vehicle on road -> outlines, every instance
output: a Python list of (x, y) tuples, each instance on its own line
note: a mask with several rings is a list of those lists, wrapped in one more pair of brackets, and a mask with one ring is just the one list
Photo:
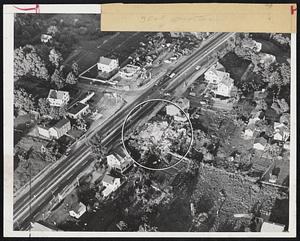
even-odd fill
[(173, 78), (176, 74), (177, 73), (172, 73), (168, 76), (171, 78)]
[(202, 67), (199, 65), (194, 68), (197, 70), (198, 70)]
[(163, 95), (166, 96), (170, 96), (172, 94), (168, 91), (166, 92), (164, 92)]

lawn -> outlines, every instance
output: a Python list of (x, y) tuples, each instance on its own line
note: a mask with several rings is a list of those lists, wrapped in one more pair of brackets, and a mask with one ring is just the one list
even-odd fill
[(238, 57), (235, 53), (231, 52), (230, 52), (224, 56), (219, 62), (225, 67), (226, 71), (230, 73), (231, 78), (233, 78), (235, 82), (235, 86), (237, 82), (239, 82), (242, 76), (250, 63), (250, 61), (244, 60), (243, 59)]
[(74, 55), (74, 58), (67, 58), (67, 62), (69, 62), (64, 64), (70, 64), (74, 61), (78, 63), (80, 72), (81, 72), (95, 64), (98, 60), (100, 56), (103, 56), (111, 58), (118, 58), (121, 67), (126, 64), (126, 61), (129, 55), (133, 53), (135, 49), (139, 46), (139, 41), (145, 41), (146, 37), (145, 36), (146, 34), (142, 32), (118, 32), (113, 35), (106, 36), (93, 40), (86, 40), (80, 41), (76, 46), (75, 50), (70, 55), (70, 56)]

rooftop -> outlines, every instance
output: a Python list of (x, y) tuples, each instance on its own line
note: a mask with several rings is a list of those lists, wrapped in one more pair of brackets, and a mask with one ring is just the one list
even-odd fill
[(104, 65), (108, 65), (115, 59), (112, 59), (101, 56), (99, 59), (99, 63), (103, 64)]
[(116, 178), (108, 174), (106, 174), (103, 179), (102, 181), (110, 184), (113, 184), (115, 179), (116, 179)]
[(53, 127), (57, 128), (61, 128), (62, 127), (69, 122), (71, 121), (67, 120), (69, 119), (63, 118), (61, 120), (56, 123)]
[(267, 140), (265, 138), (261, 137), (257, 138), (256, 138), (254, 142), (255, 143), (259, 143), (263, 145), (266, 145), (267, 144)]
[(219, 83), (225, 85), (229, 87), (234, 83), (234, 80), (230, 78), (226, 78), (222, 79), (223, 80)]
[(68, 110), (68, 112), (72, 114), (76, 114), (82, 110), (82, 109), (87, 108), (85, 107), (89, 105), (85, 104), (84, 104), (80, 102), (76, 102), (75, 104), (71, 106)]
[(77, 205), (73, 207), (73, 211), (80, 214), (85, 212), (86, 208), (86, 207), (83, 203), (79, 202), (78, 205)]
[(70, 93), (66, 91), (59, 91), (51, 89), (50, 90), (48, 96), (48, 98), (59, 99), (63, 99), (64, 95), (68, 95)]

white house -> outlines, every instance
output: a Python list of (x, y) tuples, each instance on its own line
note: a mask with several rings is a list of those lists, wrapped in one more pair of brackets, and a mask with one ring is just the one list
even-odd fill
[(265, 148), (267, 144), (267, 140), (265, 138), (261, 137), (257, 138), (256, 138), (253, 145), (253, 148), (257, 150), (263, 151)]
[(64, 118), (59, 121), (52, 127), (49, 130), (50, 136), (56, 139), (58, 139), (64, 135), (70, 130), (71, 130), (71, 125), (69, 120), (65, 118)]
[(80, 102), (77, 102), (69, 108), (67, 112), (68, 116), (74, 119), (77, 119), (81, 117), (87, 113), (89, 106), (88, 104), (84, 104)]
[(217, 62), (217, 63), (213, 65), (205, 72), (204, 76), (205, 80), (212, 84), (217, 84), (221, 82), (223, 80), (228, 79), (230, 78), (230, 74), (226, 72), (224, 66)]
[(122, 149), (121, 151), (117, 152), (117, 151), (113, 154), (107, 156), (107, 163), (110, 168), (113, 169), (122, 174), (123, 173), (130, 167), (133, 163), (132, 159), (126, 155)]
[(75, 217), (73, 218), (79, 219), (86, 211), (87, 210), (85, 205), (83, 203), (79, 202), (78, 206), (77, 204), (76, 207), (74, 209), (69, 211), (70, 216)]
[(45, 137), (49, 139), (51, 139), (50, 133), (49, 130), (51, 127), (44, 125), (38, 125), (37, 127), (38, 133), (39, 135)]
[(249, 129), (245, 129), (244, 133), (244, 137), (243, 135), (244, 139), (248, 140), (246, 139), (251, 139), (253, 137), (254, 133), (254, 131), (252, 129), (248, 128)]
[(108, 174), (106, 174), (103, 179), (102, 182), (102, 183), (105, 188), (102, 192), (103, 196), (106, 197), (110, 195), (113, 192), (118, 189), (121, 185), (121, 183), (120, 178), (117, 178), (112, 176)]
[(284, 124), (283, 123), (275, 122), (274, 123), (274, 140), (281, 141), (285, 141), (283, 142), (287, 141), (290, 135), (288, 127)]
[(218, 95), (226, 97), (230, 97), (231, 95), (232, 88), (234, 87), (234, 80), (230, 78), (224, 78), (224, 79), (220, 81), (217, 85), (217, 87), (214, 91), (215, 94)]
[(101, 56), (99, 59), (98, 63), (97, 64), (98, 70), (99, 70), (103, 72), (109, 73), (117, 69), (118, 69), (119, 65), (118, 59), (112, 59)]
[(46, 43), (47, 43), (51, 40), (52, 40), (53, 37), (50, 35), (46, 34), (42, 34), (41, 37), (41, 42)]
[(69, 92), (65, 91), (59, 91), (51, 89), (50, 90), (47, 99), (50, 104), (50, 106), (53, 106), (60, 107), (68, 103), (69, 99), (70, 99)]
[(49, 123), (43, 123), (38, 125), (37, 128), (39, 135), (40, 135), (49, 139), (53, 138), (58, 139), (64, 135), (71, 129), (71, 125), (69, 120), (65, 118), (63, 118), (54, 124), (53, 122)]

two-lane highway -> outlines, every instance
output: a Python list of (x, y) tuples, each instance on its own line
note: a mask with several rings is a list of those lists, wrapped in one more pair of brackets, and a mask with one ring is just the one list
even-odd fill
[[(91, 148), (83, 143), (77, 145), (76, 149), (71, 151), (68, 157), (53, 168), (50, 167), (48, 172), (41, 178), (32, 182), (30, 192), (17, 196), (14, 201), (14, 229), (19, 230), (24, 230), (29, 227), (29, 224), (40, 211), (47, 205), (54, 195), (59, 193), (77, 177), (79, 173), (92, 163), (92, 159), (88, 156), (91, 154)], [(184, 62), (174, 69), (172, 73), (176, 75), (172, 77), (163, 77), (158, 80), (158, 84), (147, 90), (133, 102), (123, 108), (114, 115), (102, 126), (92, 131), (87, 135), (87, 139), (98, 133), (102, 136), (105, 136), (103, 140), (103, 145), (110, 148), (115, 143), (120, 141), (121, 133), (121, 127), (125, 117), (131, 109), (141, 102), (147, 99), (162, 98), (160, 91), (163, 87), (167, 91), (175, 88), (187, 78), (191, 75), (181, 75), (185, 72), (193, 73), (195, 71), (194, 64), (195, 62), (204, 61), (203, 57), (210, 53), (209, 52), (222, 44), (232, 36), (232, 33), (222, 33), (219, 34), (199, 50), (192, 55)], [(148, 113), (142, 112), (144, 113), (137, 113), (138, 118), (133, 121), (132, 124), (137, 120)], [(156, 107), (154, 105), (149, 108), (149, 112)]]

